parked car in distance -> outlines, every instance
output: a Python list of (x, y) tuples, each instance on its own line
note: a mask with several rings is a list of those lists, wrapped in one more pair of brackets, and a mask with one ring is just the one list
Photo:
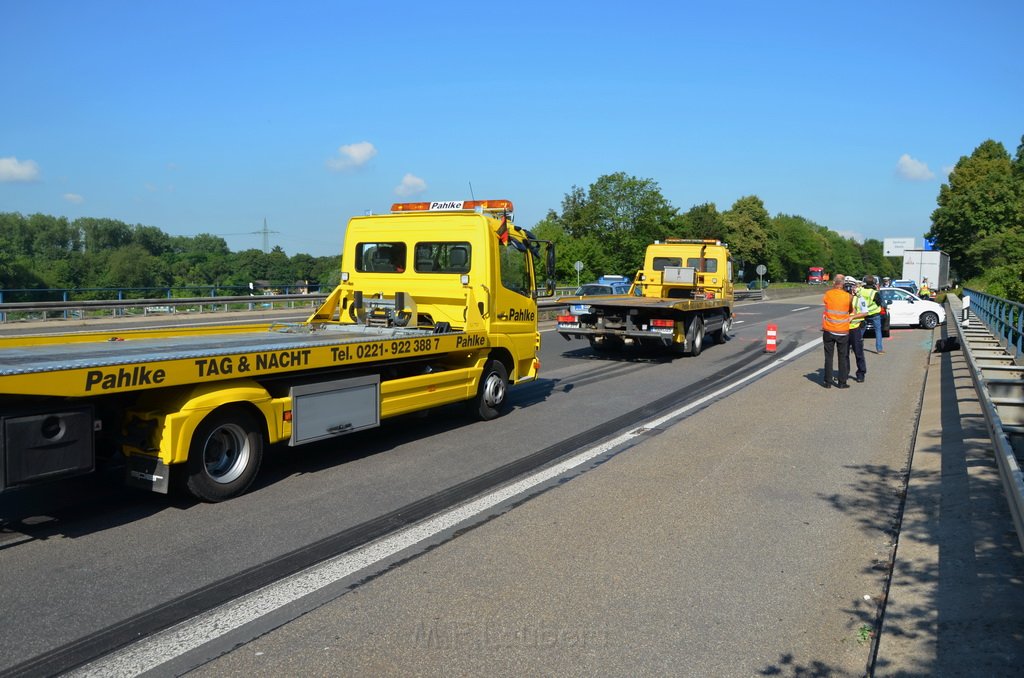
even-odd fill
[(769, 285), (771, 281), (765, 280), (760, 280), (756, 279), (750, 281), (746, 286), (748, 290), (761, 290), (766, 289)]
[(942, 305), (928, 300), (924, 300), (904, 289), (896, 287), (891, 287), (879, 289), (879, 294), (886, 304), (891, 326), (919, 326), (926, 329), (931, 329), (946, 321), (945, 311)]
[[(581, 297), (592, 296), (625, 295), (629, 293), (631, 285), (629, 282), (613, 282), (606, 284), (594, 282), (582, 285), (575, 292), (574, 296), (579, 296)], [(573, 315), (578, 315), (589, 312), (590, 306), (584, 303), (575, 303), (569, 305), (570, 311)]]
[(902, 279), (892, 281), (890, 287), (902, 289), (907, 291), (916, 297), (918, 294), (918, 287), (916, 282), (912, 280), (906, 280)]

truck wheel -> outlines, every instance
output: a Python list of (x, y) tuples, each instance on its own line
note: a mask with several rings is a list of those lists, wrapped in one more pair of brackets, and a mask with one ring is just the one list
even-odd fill
[(499, 416), (504, 405), (507, 393), (508, 379), (508, 373), (503, 363), (499, 360), (491, 359), (485, 365), (481, 377), (477, 395), (470, 403), (470, 414), (483, 421), (491, 420)]
[(196, 430), (191, 443), (187, 465), (187, 490), (198, 499), (209, 502), (219, 502), (241, 494), (250, 486), (258, 471), (263, 455), (264, 439), (257, 420), (250, 413), (240, 408), (234, 407), (215, 411), (206, 417)]
[(920, 323), (923, 328), (928, 329), (932, 329), (936, 327), (938, 323), (938, 318), (936, 314), (931, 312), (927, 312), (922, 314), (920, 318)]
[(721, 344), (727, 342), (731, 335), (733, 319), (731, 314), (727, 313), (723, 321), (722, 327), (712, 333), (712, 337), (716, 342)]
[(703, 319), (699, 316), (695, 316), (692, 320), (686, 337), (689, 355), (694, 357), (699, 356), (703, 348), (704, 330)]

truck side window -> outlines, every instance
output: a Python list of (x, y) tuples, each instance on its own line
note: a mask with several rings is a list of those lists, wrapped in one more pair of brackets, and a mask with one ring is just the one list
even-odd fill
[(416, 273), (465, 273), (470, 271), (472, 250), (469, 242), (422, 242), (415, 245), (414, 265)]
[(406, 244), (399, 242), (387, 242), (385, 243), (358, 243), (356, 247), (356, 270), (362, 272), (383, 272), (400, 273), (405, 271), (406, 265)]
[(500, 276), (503, 287), (526, 297), (532, 297), (533, 291), (533, 286), (527, 259), (530, 255), (513, 247), (499, 247), (500, 257)]

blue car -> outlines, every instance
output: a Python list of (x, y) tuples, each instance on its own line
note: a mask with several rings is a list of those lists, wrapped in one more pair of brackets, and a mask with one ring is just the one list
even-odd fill
[[(583, 297), (588, 296), (597, 296), (624, 295), (629, 294), (630, 286), (630, 282), (613, 282), (605, 284), (598, 282), (581, 285), (576, 291), (574, 295)], [(583, 303), (576, 303), (569, 306), (570, 312), (574, 315), (579, 315), (590, 312), (590, 305)]]

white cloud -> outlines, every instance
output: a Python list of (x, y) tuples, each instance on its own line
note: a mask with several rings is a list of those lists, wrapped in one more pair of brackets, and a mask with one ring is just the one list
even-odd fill
[(402, 197), (406, 197), (421, 193), (426, 190), (427, 186), (426, 182), (422, 179), (408, 172), (403, 178), (399, 186), (394, 189), (395, 194)]
[(0, 182), (31, 182), (37, 180), (39, 176), (39, 172), (38, 165), (32, 160), (20, 161), (14, 156), (0, 158)]
[(377, 155), (378, 151), (373, 144), (367, 141), (340, 146), (338, 150), (338, 155), (327, 160), (327, 165), (329, 169), (336, 171), (343, 171), (356, 169), (364, 165)]
[(907, 154), (903, 154), (900, 158), (897, 164), (897, 173), (904, 178), (913, 181), (927, 181), (935, 178), (935, 176), (926, 163), (913, 158)]
[(61, 197), (66, 201), (70, 203), (77, 204), (81, 204), (84, 200), (83, 196), (73, 193), (66, 193)]

